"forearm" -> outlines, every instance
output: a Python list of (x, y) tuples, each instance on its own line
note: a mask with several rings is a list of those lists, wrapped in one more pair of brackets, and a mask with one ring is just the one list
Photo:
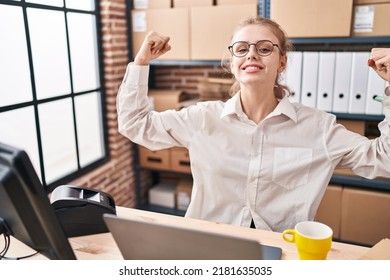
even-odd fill
[(139, 120), (141, 116), (146, 114), (149, 110), (149, 104), (147, 95), (149, 68), (148, 66), (141, 66), (129, 64), (126, 71), (124, 78), (118, 92), (117, 100), (118, 128), (119, 132), (126, 137), (132, 140), (135, 136), (135, 131), (134, 126), (137, 126), (141, 120)]

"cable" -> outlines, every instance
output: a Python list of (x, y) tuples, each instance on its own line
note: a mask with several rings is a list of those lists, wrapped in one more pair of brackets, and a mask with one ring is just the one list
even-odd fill
[(32, 257), (40, 253), (37, 251), (33, 253), (32, 254), (20, 257), (9, 257), (3, 256), (4, 259), (11, 260), (20, 260)]
[(29, 255), (18, 257), (7, 257), (5, 256), (8, 251), (10, 247), (11, 242), (11, 238), (10, 237), (12, 233), (10, 229), (7, 225), (5, 221), (0, 216), (0, 235), (2, 235), (3, 233), (4, 239), (4, 248), (1, 250), (0, 255), (0, 260), (4, 259), (13, 260), (19, 260), (28, 258), (36, 255), (40, 253), (37, 251)]
[(5, 254), (6, 254), (10, 246), (10, 236), (8, 234), (4, 233), (3, 232), (4, 238), (4, 244), (5, 244), (3, 249), (0, 253), (0, 260), (4, 258), (5, 258)]
[(9, 228), (6, 223), (2, 217), (0, 217), (0, 235), (3, 234), (4, 238), (4, 247), (0, 253), (0, 260), (3, 259), (8, 250), (10, 246), (10, 232)]
[(1, 252), (0, 253), (0, 260), (4, 259), (11, 260), (19, 260), (29, 258), (38, 254), (40, 253), (37, 251), (29, 255), (18, 257), (9, 257), (5, 256), (9, 249), (11, 242), (10, 235), (3, 233), (4, 237), (4, 241), (5, 245)]

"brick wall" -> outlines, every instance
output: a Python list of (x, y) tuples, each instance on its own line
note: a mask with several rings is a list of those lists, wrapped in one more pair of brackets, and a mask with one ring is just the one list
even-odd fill
[[(112, 195), (119, 206), (132, 207), (136, 207), (136, 178), (134, 168), (133, 144), (127, 139), (120, 135), (117, 128), (116, 96), (128, 62), (128, 54), (126, 20), (126, 0), (100, 0), (102, 25), (104, 68), (108, 135), (110, 161), (107, 163), (82, 177), (70, 183), (71, 184), (83, 186), (105, 191)], [(153, 67), (153, 75), (155, 80), (154, 87), (165, 89), (180, 89), (192, 94), (197, 94), (197, 89), (196, 84), (199, 78), (206, 77), (226, 77), (227, 75), (220, 65), (208, 66), (182, 66), (157, 66)], [(153, 180), (152, 174), (149, 171), (143, 170), (140, 175), (142, 190), (141, 192), (142, 196), (146, 196), (148, 187), (152, 186)]]
[(154, 66), (152, 72), (154, 76), (154, 88), (165, 89), (182, 90), (190, 94), (198, 94), (197, 85), (198, 80), (201, 78), (211, 77), (226, 78), (230, 77), (229, 73), (226, 72), (221, 65), (207, 65), (191, 66), (180, 65), (176, 66)]

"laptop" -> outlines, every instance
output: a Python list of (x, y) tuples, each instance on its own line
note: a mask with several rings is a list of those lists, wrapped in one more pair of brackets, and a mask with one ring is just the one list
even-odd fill
[(222, 234), (206, 232), (206, 231), (185, 228), (173, 225), (166, 225), (157, 223), (152, 221), (140, 220), (129, 217), (125, 218), (110, 214), (104, 214), (103, 218), (117, 245), (124, 259), (145, 260), (249, 260), (280, 260), (282, 252), (281, 248), (272, 246), (264, 245), (255, 240), (240, 238)]

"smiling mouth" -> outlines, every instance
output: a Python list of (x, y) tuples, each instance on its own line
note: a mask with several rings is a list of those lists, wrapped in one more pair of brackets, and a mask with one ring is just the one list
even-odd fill
[(251, 71), (249, 72), (261, 70), (264, 68), (260, 66), (250, 65), (248, 66), (246, 66), (242, 68), (244, 71)]

